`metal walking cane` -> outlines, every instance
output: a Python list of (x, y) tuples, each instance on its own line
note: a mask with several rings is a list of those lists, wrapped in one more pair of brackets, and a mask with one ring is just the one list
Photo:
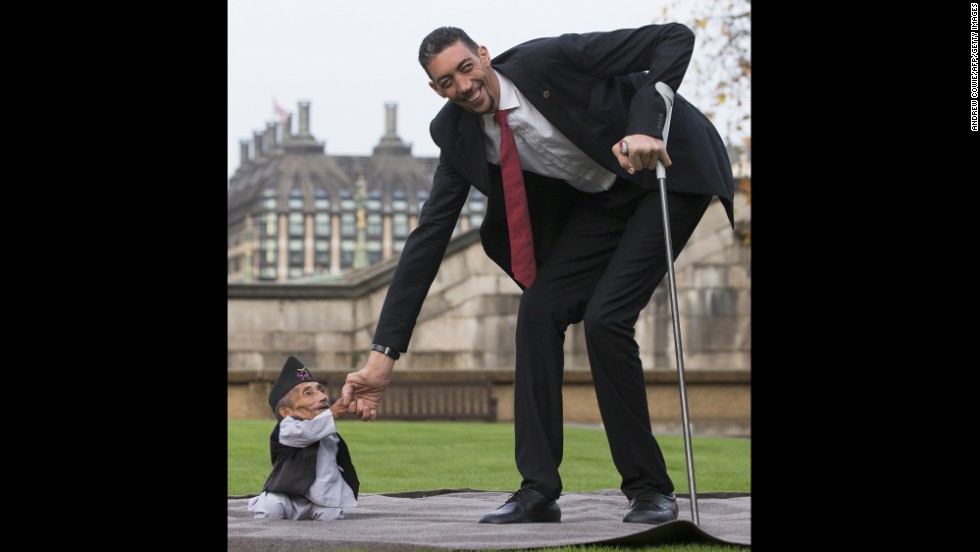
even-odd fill
[[(660, 191), (668, 270), (670, 298), (676, 359), (678, 371), (682, 418), (692, 518), (695, 525), (699, 525), (699, 520), (693, 459), (685, 382), (681, 337), (671, 235), (666, 190), (666, 172), (663, 164), (658, 158), (656, 170)], [(674, 94), (667, 84), (657, 81), (655, 88), (664, 100), (667, 110), (663, 131), (663, 141), (666, 146), (671, 117)], [(621, 154), (628, 154), (627, 144), (623, 142), (621, 146)]]

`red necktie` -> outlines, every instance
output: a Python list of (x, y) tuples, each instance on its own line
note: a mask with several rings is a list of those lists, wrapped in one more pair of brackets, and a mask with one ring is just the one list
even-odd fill
[(500, 127), (501, 135), (500, 160), (502, 175), (504, 196), (510, 240), (512, 270), (515, 278), (525, 289), (530, 287), (536, 276), (536, 267), (532, 232), (522, 171), (516, 143), (508, 123), (506, 110), (498, 110), (494, 116)]

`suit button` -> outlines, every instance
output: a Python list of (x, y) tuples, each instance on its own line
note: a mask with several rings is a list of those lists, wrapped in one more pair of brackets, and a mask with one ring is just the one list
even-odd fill
[(543, 93), (543, 97), (546, 99), (550, 98), (551, 94), (550, 90), (544, 90)]

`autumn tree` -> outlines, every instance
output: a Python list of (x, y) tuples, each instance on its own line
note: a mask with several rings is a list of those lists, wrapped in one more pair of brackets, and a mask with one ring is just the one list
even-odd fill
[(661, 22), (676, 21), (688, 25), (696, 35), (695, 50), (685, 79), (684, 94), (697, 104), (715, 124), (728, 144), (750, 147), (751, 33), (750, 0), (671, 0), (662, 9)]
[[(750, 175), (751, 147), (751, 0), (669, 0), (662, 10), (659, 22), (678, 22), (686, 24), (694, 31), (696, 39), (694, 53), (684, 81), (682, 94), (698, 106), (715, 125), (726, 142), (733, 165), (736, 189), (745, 192), (749, 203), (751, 196), (751, 179)], [(746, 223), (738, 232), (745, 244), (750, 242), (750, 227)]]

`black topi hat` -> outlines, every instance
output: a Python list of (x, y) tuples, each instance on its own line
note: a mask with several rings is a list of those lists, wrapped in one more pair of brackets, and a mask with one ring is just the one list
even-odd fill
[(269, 403), (275, 415), (278, 402), (298, 384), (310, 381), (315, 381), (313, 376), (309, 371), (299, 360), (289, 355), (278, 377), (272, 386), (269, 397)]

